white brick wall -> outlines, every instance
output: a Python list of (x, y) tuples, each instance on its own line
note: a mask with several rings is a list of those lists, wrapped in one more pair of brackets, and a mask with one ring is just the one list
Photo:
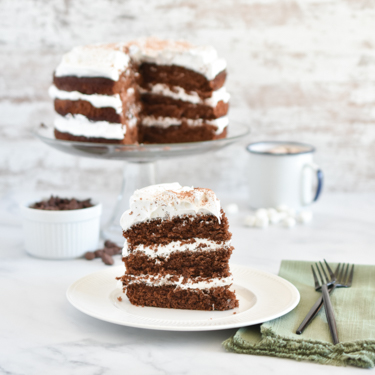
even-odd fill
[(368, 191), (375, 189), (375, 11), (375, 2), (360, 0), (300, 0), (296, 1), (266, 0), (241, 1), (237, 0), (175, 1), (171, 0), (125, 1), (95, 0), (56, 1), (2, 0), (0, 5), (0, 187), (2, 191), (9, 189), (65, 188), (115, 191), (119, 188), (122, 164), (118, 162), (94, 161), (63, 154), (42, 144), (30, 135), (30, 131), (41, 122), (52, 122), (52, 104), (47, 94), (53, 70), (64, 52), (75, 45), (97, 42), (115, 41), (142, 36), (154, 35), (214, 45), (228, 61), (228, 88), (232, 94), (231, 116), (251, 125), (252, 135), (238, 145), (210, 155), (159, 162), (159, 181), (178, 181), (182, 183), (211, 187), (219, 191), (244, 192), (246, 184), (245, 176), (247, 156), (243, 146), (248, 142), (263, 139), (287, 139), (313, 143), (318, 149), (316, 158), (326, 172), (326, 188), (331, 190)]

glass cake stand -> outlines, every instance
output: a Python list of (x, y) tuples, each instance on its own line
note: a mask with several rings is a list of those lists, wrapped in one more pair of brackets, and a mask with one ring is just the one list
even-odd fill
[(155, 163), (156, 161), (168, 158), (192, 156), (216, 151), (232, 144), (240, 140), (250, 132), (248, 126), (235, 122), (231, 122), (228, 128), (228, 134), (226, 138), (217, 140), (198, 142), (167, 144), (150, 144), (128, 145), (95, 143), (60, 140), (55, 138), (53, 132), (53, 128), (43, 125), (36, 129), (33, 133), (36, 137), (46, 144), (58, 150), (73, 155), (94, 158), (112, 160), (121, 160), (126, 162), (123, 169), (123, 178), (121, 190), (109, 221), (102, 229), (102, 237), (116, 242), (120, 244), (123, 239), (120, 225), (119, 224), (122, 213), (129, 208), (129, 199), (135, 190), (143, 187), (155, 184)]

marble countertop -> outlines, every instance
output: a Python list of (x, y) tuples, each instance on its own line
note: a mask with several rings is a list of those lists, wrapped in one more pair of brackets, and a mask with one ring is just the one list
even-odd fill
[[(299, 374), (326, 374), (363, 373), (363, 369), (326, 366), (284, 359), (234, 354), (225, 352), (221, 345), (222, 341), (231, 336), (236, 330), (228, 330), (205, 332), (162, 332), (124, 327), (101, 321), (85, 315), (70, 305), (65, 296), (67, 287), (78, 278), (106, 267), (100, 260), (90, 262), (83, 259), (63, 261), (49, 261), (32, 258), (25, 253), (17, 202), (26, 198), (24, 194), (8, 194), (0, 200), (0, 234), (1, 238), (0, 289), (1, 300), (0, 339), (0, 374), (114, 374), (118, 373), (137, 374), (238, 374), (246, 372), (268, 374), (278, 373)], [(375, 194), (328, 193), (323, 195), (322, 200), (313, 207), (314, 219), (309, 225), (286, 229), (279, 227), (271, 227), (265, 230), (246, 228), (241, 224), (244, 216), (248, 213), (245, 200), (222, 199), (224, 204), (236, 202), (242, 207), (240, 213), (229, 216), (235, 251), (232, 258), (233, 263), (246, 265), (276, 274), (282, 259), (316, 260), (324, 257), (329, 261), (351, 262), (365, 264), (375, 264), (375, 238), (374, 223)], [(106, 194), (91, 195), (105, 204), (104, 220), (108, 217), (114, 200)], [(118, 257), (115, 264), (121, 265)], [(33, 196), (39, 199), (40, 193)]]

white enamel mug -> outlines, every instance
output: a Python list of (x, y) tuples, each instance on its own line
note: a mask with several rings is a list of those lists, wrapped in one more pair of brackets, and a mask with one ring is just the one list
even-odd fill
[[(249, 203), (251, 208), (269, 208), (284, 205), (297, 210), (309, 205), (317, 200), (321, 192), (323, 184), (323, 171), (313, 162), (314, 147), (307, 144), (295, 142), (283, 142), (269, 141), (249, 144), (247, 147), (250, 155), (248, 167)], [(294, 149), (294, 153), (277, 152), (280, 146)]]

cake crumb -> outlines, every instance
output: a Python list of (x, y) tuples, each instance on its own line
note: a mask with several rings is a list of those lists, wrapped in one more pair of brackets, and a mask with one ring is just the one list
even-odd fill
[(122, 301), (122, 297), (120, 296), (116, 298), (119, 300), (117, 301), (121, 302)]
[(237, 314), (235, 313), (237, 312), (233, 312), (233, 315)]

